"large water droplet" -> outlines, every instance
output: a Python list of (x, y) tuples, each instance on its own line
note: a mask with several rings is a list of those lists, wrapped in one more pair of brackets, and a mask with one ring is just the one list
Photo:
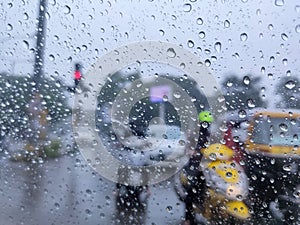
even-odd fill
[(11, 24), (7, 24), (7, 30), (9, 31), (13, 30), (13, 26)]
[(205, 38), (205, 33), (206, 32), (202, 31), (200, 33), (199, 31), (199, 36), (201, 39)]
[(65, 5), (64, 10), (64, 14), (67, 14), (65, 15), (70, 14), (71, 10), (71, 8), (67, 5)]
[(253, 108), (255, 107), (255, 103), (253, 99), (248, 99), (247, 102), (248, 107)]
[(283, 123), (282, 122), (279, 126), (281, 130), (285, 132), (288, 131), (288, 127), (287, 124)]
[(167, 55), (171, 58), (172, 58), (176, 57), (176, 53), (174, 49), (172, 48), (168, 48), (167, 53)]
[(28, 14), (25, 12), (23, 15), (24, 20), (28, 20), (29, 18)]
[(219, 53), (221, 52), (221, 43), (220, 42), (216, 42), (214, 46), (215, 50)]
[(224, 26), (225, 28), (229, 28), (230, 26), (230, 21), (229, 20), (225, 20), (224, 22)]
[(247, 114), (245, 110), (240, 110), (238, 113), (239, 117), (241, 118), (245, 118)]
[(209, 59), (207, 59), (205, 60), (205, 64), (208, 68), (211, 64), (211, 63)]
[(181, 93), (179, 91), (175, 91), (173, 95), (175, 98), (180, 98), (181, 97)]
[(244, 84), (249, 85), (250, 84), (250, 80), (249, 76), (244, 76), (243, 80)]
[(168, 213), (172, 212), (173, 209), (172, 206), (167, 206), (166, 208), (167, 212), (170, 212)]
[(233, 86), (233, 82), (231, 81), (227, 81), (226, 86), (228, 87), (232, 87)]
[(23, 45), (25, 49), (29, 49), (29, 43), (25, 40), (23, 40)]
[(283, 170), (286, 171), (291, 171), (292, 167), (290, 164), (287, 164), (283, 166)]
[(286, 40), (287, 42), (288, 38), (287, 34), (283, 33), (282, 32), (281, 37), (285, 42)]
[(192, 5), (188, 3), (187, 3), (183, 5), (183, 11), (186, 12), (190, 12), (192, 9)]
[(51, 61), (55, 61), (55, 56), (51, 54), (49, 56), (49, 60)]
[(240, 36), (240, 40), (242, 41), (246, 41), (248, 39), (248, 35), (246, 33), (242, 33)]
[(191, 40), (189, 40), (187, 44), (189, 48), (193, 48), (194, 46), (194, 42)]
[(289, 81), (285, 83), (285, 87), (291, 90), (292, 89), (296, 86), (296, 82), (292, 80)]
[(198, 25), (202, 25), (203, 23), (203, 22), (202, 18), (198, 18), (196, 22)]

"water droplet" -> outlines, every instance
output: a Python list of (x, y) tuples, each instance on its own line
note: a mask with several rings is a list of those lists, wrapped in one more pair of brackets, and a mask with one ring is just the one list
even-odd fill
[(181, 93), (179, 91), (175, 91), (173, 95), (175, 98), (180, 98), (181, 97)]
[(293, 89), (296, 85), (296, 82), (292, 80), (289, 80), (289, 81), (285, 83), (285, 87), (289, 89), (289, 90)]
[(167, 55), (171, 58), (175, 58), (176, 57), (176, 53), (174, 49), (172, 48), (168, 48), (167, 53)]
[(235, 143), (239, 143), (240, 142), (239, 137), (240, 136), (235, 136), (234, 135), (233, 140)]
[(246, 41), (248, 38), (247, 34), (246, 33), (242, 33), (240, 36), (240, 40), (242, 41)]
[(26, 20), (30, 19), (29, 18), (28, 14), (25, 12), (23, 15), (23, 19)]
[(290, 164), (287, 164), (283, 166), (283, 170), (289, 172), (287, 171), (291, 171), (292, 167)]
[(183, 5), (183, 11), (186, 12), (190, 12), (192, 9), (192, 5), (188, 3), (187, 3)]
[(89, 195), (93, 194), (91, 193), (93, 192), (89, 189), (86, 189), (86, 193)]
[(166, 95), (163, 96), (163, 101), (166, 102), (168, 101), (168, 96)]
[(213, 161), (215, 161), (217, 159), (217, 155), (215, 153), (211, 153), (209, 156), (209, 159)]
[(271, 24), (270, 25), (269, 23), (268, 28), (271, 32), (274, 28), (275, 27)]
[(241, 110), (238, 112), (238, 116), (241, 118), (245, 118), (247, 115), (246, 111), (245, 110)]
[(255, 103), (253, 99), (248, 99), (247, 102), (248, 107), (253, 108), (255, 107)]
[(167, 206), (166, 208), (167, 212), (170, 212), (168, 213), (172, 212), (173, 209), (172, 206)]
[(230, 178), (230, 176), (231, 178), (233, 174), (230, 172), (226, 172), (226, 177)]
[(51, 54), (49, 56), (49, 60), (51, 61), (55, 61), (55, 56)]
[(285, 4), (284, 0), (275, 0), (275, 5), (278, 6), (283, 6)]
[(202, 25), (203, 23), (203, 19), (202, 18), (198, 18), (196, 21), (196, 22), (198, 25)]
[(88, 216), (91, 216), (92, 215), (92, 211), (90, 209), (86, 209), (85, 212)]
[(199, 36), (201, 39), (205, 38), (205, 33), (206, 32), (202, 31), (200, 33), (199, 31)]
[(259, 16), (261, 15), (261, 10), (259, 9), (256, 10), (256, 15)]
[(227, 81), (226, 86), (228, 87), (232, 87), (233, 86), (233, 82), (231, 81)]
[(281, 123), (279, 126), (280, 129), (285, 132), (288, 131), (288, 127), (285, 123)]
[(187, 44), (189, 48), (193, 48), (194, 46), (194, 42), (191, 40), (189, 40)]
[(283, 65), (286, 66), (287, 66), (288, 62), (288, 60), (286, 58), (282, 60)]
[(29, 43), (25, 40), (23, 40), (23, 45), (25, 49), (29, 49)]
[(225, 20), (224, 22), (224, 26), (225, 28), (229, 28), (230, 26), (230, 21), (229, 20)]
[(7, 30), (9, 31), (13, 30), (13, 26), (11, 24), (7, 24)]
[(70, 14), (71, 10), (71, 8), (67, 5), (65, 5), (64, 10), (64, 14), (67, 14), (65, 15)]
[(215, 50), (219, 53), (221, 52), (221, 43), (220, 42), (216, 42), (214, 46)]
[(55, 203), (54, 205), (57, 210), (60, 208), (60, 204), (59, 203)]
[(288, 38), (287, 34), (283, 33), (282, 32), (281, 37), (285, 42), (286, 40), (287, 42)]
[(300, 33), (300, 24), (298, 25), (296, 25), (295, 30), (297, 33)]
[(165, 34), (164, 30), (159, 30), (160, 35), (162, 36), (166, 35)]
[(205, 60), (205, 64), (207, 67), (211, 66), (211, 63), (209, 59), (207, 59)]
[(250, 84), (250, 80), (249, 76), (244, 76), (243, 80), (244, 84), (249, 85)]

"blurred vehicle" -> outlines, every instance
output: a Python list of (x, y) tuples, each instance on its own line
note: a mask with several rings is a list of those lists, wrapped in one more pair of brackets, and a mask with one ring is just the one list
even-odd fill
[(123, 159), (126, 159), (126, 162), (130, 164), (135, 164), (135, 161), (143, 162), (144, 165), (152, 164), (158, 161), (174, 161), (179, 158), (185, 156), (186, 135), (182, 132), (178, 126), (172, 126), (161, 124), (152, 124), (148, 126), (145, 130), (146, 130), (144, 135), (137, 135), (131, 130), (129, 125), (127, 126), (121, 122), (116, 120), (113, 120), (114, 133), (115, 137), (113, 138), (115, 143), (116, 144), (112, 145), (115, 149), (112, 153), (113, 154), (119, 155), (120, 151), (121, 151), (123, 155)]
[(246, 156), (245, 161), (246, 168), (251, 188), (251, 199), (254, 205), (254, 214), (261, 223), (273, 220), (272, 224), (279, 222), (279, 224), (299, 224), (300, 202), (300, 172), (299, 168), (300, 158), (300, 141), (299, 137), (300, 131), (300, 114), (294, 110), (270, 111), (265, 110), (256, 112), (250, 122), (248, 132), (248, 136), (245, 147)]
[(163, 160), (171, 161), (176, 159), (185, 155), (185, 151), (186, 137), (184, 133), (180, 129), (180, 127), (176, 126), (163, 125), (157, 124), (153, 124), (148, 127), (146, 134), (146, 139), (152, 144), (147, 148), (145, 150), (145, 154), (148, 155), (151, 160), (156, 161), (165, 161)]
[[(248, 179), (242, 167), (233, 160), (234, 151), (226, 146), (221, 144), (211, 144), (210, 146), (201, 150), (203, 156), (200, 168), (203, 172), (206, 184), (206, 190), (197, 193), (205, 195), (193, 199), (193, 203), (195, 207), (194, 211), (196, 215), (196, 219), (198, 223), (213, 224), (247, 224), (250, 218), (249, 209), (245, 202), (247, 200), (248, 192)], [(191, 180), (190, 168), (185, 168), (175, 176), (175, 189), (180, 199), (184, 201), (187, 195), (186, 191), (193, 181)], [(205, 201), (201, 202), (202, 198)]]

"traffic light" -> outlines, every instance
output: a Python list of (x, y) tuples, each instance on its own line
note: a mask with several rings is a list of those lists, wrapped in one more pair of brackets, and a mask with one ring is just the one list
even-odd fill
[(80, 63), (76, 63), (75, 65), (75, 69), (74, 76), (75, 87), (78, 86), (78, 85), (80, 81), (82, 76), (81, 69), (82, 67)]

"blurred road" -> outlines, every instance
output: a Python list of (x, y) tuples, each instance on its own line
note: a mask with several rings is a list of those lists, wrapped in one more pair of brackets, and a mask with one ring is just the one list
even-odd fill
[[(66, 155), (56, 159), (51, 159), (46, 161), (42, 164), (31, 164), (23, 162), (14, 162), (4, 157), (0, 158), (0, 224), (11, 225), (17, 225), (24, 224), (28, 225), (53, 224), (83, 224), (87, 225), (106, 224), (114, 224), (115, 220), (115, 198), (114, 196), (115, 184), (103, 178), (88, 166), (80, 154), (73, 156)], [(148, 206), (144, 224), (180, 224), (184, 213), (184, 205), (178, 199), (173, 190), (172, 179), (150, 187), (151, 191), (151, 195), (148, 201)]]

